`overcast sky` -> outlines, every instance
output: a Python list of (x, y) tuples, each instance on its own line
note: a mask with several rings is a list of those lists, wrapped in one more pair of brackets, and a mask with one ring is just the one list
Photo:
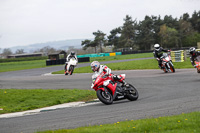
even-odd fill
[(152, 15), (156, 16), (161, 15), (162, 19), (166, 15), (172, 15), (173, 18), (177, 17), (178, 18), (185, 13), (189, 13), (190, 17), (196, 9), (196, 11), (200, 11), (200, 0), (0, 0), (0, 48), (6, 48), (14, 46), (34, 44), (35, 43), (41, 43), (45, 42), (62, 40), (75, 39), (89, 39), (94, 37), (92, 33), (99, 30), (109, 35), (109, 32), (113, 29), (123, 25), (125, 16), (128, 15), (132, 17), (132, 19), (143, 20), (146, 15)]

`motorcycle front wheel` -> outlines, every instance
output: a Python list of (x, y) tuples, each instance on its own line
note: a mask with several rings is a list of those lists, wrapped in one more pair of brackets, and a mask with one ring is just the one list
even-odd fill
[(129, 84), (129, 88), (127, 89), (129, 89), (127, 93), (126, 98), (131, 101), (134, 101), (138, 99), (139, 95), (139, 94), (137, 90), (133, 85)]
[(74, 70), (74, 66), (70, 66), (69, 71), (70, 75), (72, 75)]
[(175, 70), (175, 69), (171, 61), (169, 64), (171, 72), (173, 72), (174, 74)]
[(113, 96), (109, 93), (111, 92), (106, 92), (100, 89), (96, 91), (97, 96), (100, 101), (105, 104), (108, 105), (113, 103)]
[(197, 73), (200, 73), (200, 69), (197, 68)]

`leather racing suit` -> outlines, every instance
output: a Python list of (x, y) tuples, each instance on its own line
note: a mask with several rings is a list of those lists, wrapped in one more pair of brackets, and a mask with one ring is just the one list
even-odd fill
[(164, 49), (161, 47), (160, 46), (159, 50), (155, 50), (153, 51), (154, 57), (155, 58), (157, 59), (159, 67), (161, 68), (162, 60), (161, 61), (160, 57), (163, 56), (163, 52), (169, 52), (169, 50)]
[(196, 59), (197, 60), (200, 61), (200, 51), (194, 51), (192, 55), (191, 53), (190, 59), (191, 63), (194, 67), (196, 67), (195, 64)]

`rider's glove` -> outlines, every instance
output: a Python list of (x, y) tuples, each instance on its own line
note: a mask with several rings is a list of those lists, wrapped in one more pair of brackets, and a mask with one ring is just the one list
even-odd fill
[(157, 61), (161, 60), (158, 58), (157, 58), (156, 57)]
[(194, 68), (196, 68), (196, 65), (194, 65)]
[(111, 77), (115, 80), (120, 80), (121, 78), (121, 77), (117, 75), (114, 75)]

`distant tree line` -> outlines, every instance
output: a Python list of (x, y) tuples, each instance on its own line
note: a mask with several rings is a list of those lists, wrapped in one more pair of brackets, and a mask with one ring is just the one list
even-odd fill
[(133, 50), (151, 50), (154, 44), (159, 43), (162, 47), (167, 48), (180, 48), (185, 47), (196, 46), (198, 41), (200, 43), (200, 11), (194, 11), (191, 17), (188, 13), (184, 13), (179, 19), (174, 18), (170, 15), (166, 15), (162, 20), (160, 16), (145, 16), (144, 20), (137, 22), (136, 20), (132, 20), (132, 17), (128, 15), (125, 17), (123, 25), (114, 29), (110, 31), (110, 35), (106, 36), (106, 34), (99, 30), (97, 32), (93, 32), (94, 40), (89, 40), (87, 39), (81, 42), (84, 50), (89, 48), (93, 48), (96, 54), (98, 48), (99, 52), (103, 52), (102, 49), (103, 46), (113, 46), (114, 51), (121, 48), (130, 48)]

